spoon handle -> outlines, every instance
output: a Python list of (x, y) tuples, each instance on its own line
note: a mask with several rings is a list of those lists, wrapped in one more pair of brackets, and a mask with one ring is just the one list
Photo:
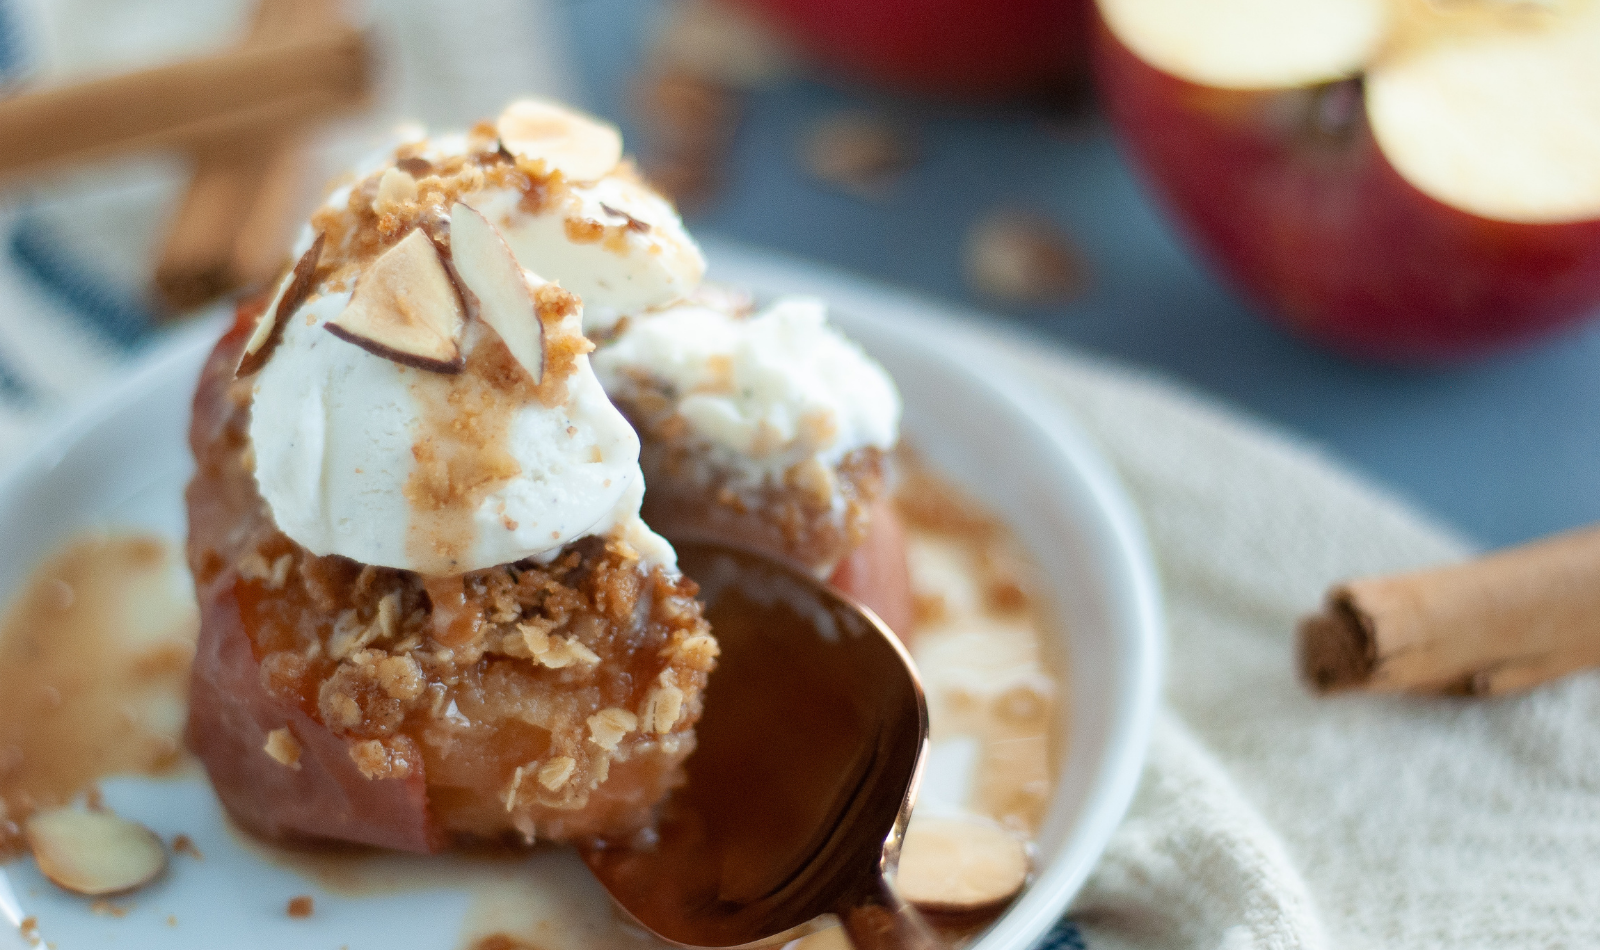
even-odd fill
[(933, 931), (921, 914), (901, 898), (890, 883), (881, 876), (875, 876), (871, 883), (844, 904), (837, 914), (855, 950), (946, 950), (946, 942)]

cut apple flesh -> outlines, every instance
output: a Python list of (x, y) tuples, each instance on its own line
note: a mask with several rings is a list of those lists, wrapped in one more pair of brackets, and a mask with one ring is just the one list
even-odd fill
[(1367, 119), (1386, 160), (1418, 191), (1447, 205), (1488, 219), (1521, 223), (1563, 223), (1600, 217), (1600, 2), (1516, 3), (1505, 0), (1460, 0), (1445, 5), (1417, 0), (1218, 0), (1198, 4), (1179, 0), (1099, 0), (1099, 8), (1111, 34), (1148, 65), (1193, 84), (1235, 90), (1293, 89), (1358, 76), (1364, 77)]
[(537, 383), (542, 379), (544, 358), (543, 329), (527, 279), (510, 248), (490, 222), (479, 211), (458, 202), (451, 211), (451, 258), (470, 316), (477, 317), (498, 334), (513, 356)]
[(545, 100), (523, 99), (510, 103), (496, 121), (496, 131), (504, 148), (520, 158), (544, 162), (547, 169), (574, 181), (594, 181), (615, 168), (622, 156), (621, 133), (613, 126)]
[(421, 229), (416, 229), (386, 251), (363, 272), (345, 309), (325, 327), (335, 335), (374, 354), (408, 366), (443, 373), (459, 372), (464, 364), (460, 344), (465, 318), (464, 304), (435, 244)]
[(1437, 201), (1493, 219), (1527, 223), (1555, 223), (1600, 218), (1600, 3), (1591, 2), (1554, 12), (1528, 7), (1474, 12), (1478, 16), (1416, 15), (1367, 75), (1366, 104), (1374, 136), (1387, 159), (1408, 182)]
[(1389, 31), (1390, 0), (1101, 0), (1098, 7), (1111, 32), (1143, 61), (1163, 71), (1196, 84), (1227, 89), (1262, 89), (1303, 86), (1355, 76), (1370, 62)]

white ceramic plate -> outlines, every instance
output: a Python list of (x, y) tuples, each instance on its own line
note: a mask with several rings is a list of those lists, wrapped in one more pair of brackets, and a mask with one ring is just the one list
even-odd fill
[[(981, 499), (1010, 524), (1050, 581), (1051, 628), (1065, 639), (1060, 733), (1067, 743), (1049, 813), (1037, 841), (1037, 874), (1027, 891), (980, 937), (973, 950), (1026, 950), (1047, 932), (1083, 882), (1128, 806), (1141, 768), (1159, 690), (1161, 617), (1156, 583), (1135, 514), (1110, 470), (1073, 424), (986, 368), (982, 353), (956, 352), (945, 336), (952, 317), (932, 304), (809, 267), (720, 246), (710, 250), (717, 278), (767, 295), (808, 292), (828, 299), (837, 322), (887, 366), (905, 395), (905, 435), (934, 467)], [(175, 857), (174, 872), (128, 899), (122, 919), (101, 915), (44, 882), (28, 860), (0, 866), (0, 950), (26, 947), (15, 926), (24, 916), (36, 915), (46, 939), (59, 950), (109, 946), (403, 948), (442, 950), (459, 945), (464, 932), (489, 930), (495, 914), (549, 915), (549, 947), (593, 946), (605, 912), (579, 862), (556, 850), (519, 862), (459, 868), (476, 883), (471, 890), (448, 885), (455, 859), (396, 859), (374, 873), (409, 880), (409, 886), (356, 893), (324, 890), (299, 869), (265, 860), (230, 833), (203, 778), (173, 780), (117, 779), (103, 784), (109, 803), (167, 837), (184, 831), (206, 855), (201, 863)], [(178, 539), (183, 533), (182, 491), (190, 466), (185, 434), (193, 382), (222, 323), (213, 320), (173, 335), (93, 407), (65, 424), (0, 482), (0, 602), (7, 601), (39, 559), (75, 530), (105, 526), (149, 528)], [(283, 911), (288, 896), (315, 894), (318, 911), (308, 920), (290, 920)], [(498, 907), (482, 903), (489, 891), (506, 897)], [(540, 891), (525, 890), (534, 877), (545, 882)]]

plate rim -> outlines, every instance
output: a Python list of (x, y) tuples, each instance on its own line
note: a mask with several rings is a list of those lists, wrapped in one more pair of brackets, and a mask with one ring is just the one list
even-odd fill
[[(1143, 771), (1158, 712), (1164, 672), (1164, 608), (1155, 564), (1140, 515), (1109, 461), (1074, 417), (1001, 374), (967, 371), (968, 379), (1012, 406), (1049, 439), (1080, 477), (1125, 587), (1116, 599), (1129, 616), (1128, 669), (1118, 691), (1101, 770), (1064, 850), (1034, 879), (1021, 897), (970, 945), (969, 950), (1033, 947), (1059, 920), (1098, 862), (1132, 804)], [(727, 277), (760, 293), (782, 288), (784, 293), (806, 292), (825, 298), (829, 308), (885, 323), (897, 336), (940, 361), (960, 367), (972, 359), (951, 337), (974, 334), (1004, 338), (1008, 332), (988, 330), (997, 320), (828, 267), (710, 239), (701, 241), (714, 263), (710, 278)], [(116, 412), (130, 394), (143, 392), (217, 338), (232, 313), (232, 304), (219, 304), (149, 342), (117, 379), (59, 415), (57, 424), (0, 471), (0, 500), (13, 497), (33, 480), (48, 477), (77, 443)], [(917, 325), (934, 324), (946, 332), (935, 334), (910, 332)], [(999, 366), (1004, 357), (986, 354), (984, 358)]]

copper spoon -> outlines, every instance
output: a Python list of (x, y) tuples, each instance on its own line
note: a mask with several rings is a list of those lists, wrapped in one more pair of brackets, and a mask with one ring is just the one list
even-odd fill
[(692, 948), (730, 948), (775, 943), (819, 928), (819, 915), (836, 914), (857, 950), (936, 950), (944, 945), (914, 910), (896, 895), (893, 884), (901, 841), (914, 799), (928, 740), (927, 702), (904, 647), (872, 613), (811, 576), (762, 556), (717, 543), (674, 541), (684, 573), (697, 581), (722, 653), (709, 687), (686, 782), (665, 803), (658, 836), (650, 842), (584, 848), (583, 858), (617, 903), (640, 924), (668, 942)]

